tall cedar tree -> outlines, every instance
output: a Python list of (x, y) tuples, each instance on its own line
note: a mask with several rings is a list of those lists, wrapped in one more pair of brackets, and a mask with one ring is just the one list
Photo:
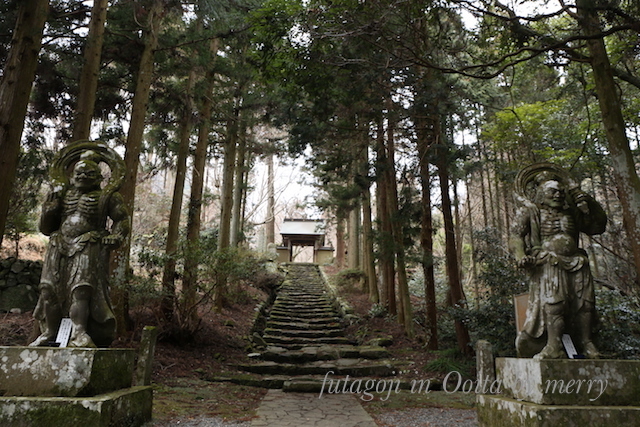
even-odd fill
[(26, 113), (37, 64), (43, 32), (49, 8), (49, 2), (45, 0), (25, 0), (19, 3), (18, 15), (11, 43), (11, 48), (5, 66), (0, 84), (0, 239), (1, 245), (5, 228), (11, 193), (14, 186), (20, 149), (20, 145)]

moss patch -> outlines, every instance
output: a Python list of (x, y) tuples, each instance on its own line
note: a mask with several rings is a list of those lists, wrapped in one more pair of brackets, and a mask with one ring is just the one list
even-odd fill
[(244, 421), (253, 418), (262, 398), (266, 393), (266, 389), (219, 382), (214, 383), (198, 379), (188, 378), (179, 378), (154, 387), (154, 394), (153, 417), (154, 421), (168, 421), (178, 418), (197, 414), (203, 416), (217, 416), (227, 420)]

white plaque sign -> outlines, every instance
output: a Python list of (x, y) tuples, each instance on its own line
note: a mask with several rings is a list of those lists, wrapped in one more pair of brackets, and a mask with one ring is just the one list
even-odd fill
[(59, 347), (67, 347), (70, 337), (72, 330), (72, 322), (70, 318), (62, 318), (61, 322), (57, 336), (56, 341), (59, 345)]
[(562, 339), (563, 344), (566, 352), (568, 356), (570, 359), (574, 359), (577, 354), (578, 354), (570, 336), (571, 335), (565, 334), (563, 334)]

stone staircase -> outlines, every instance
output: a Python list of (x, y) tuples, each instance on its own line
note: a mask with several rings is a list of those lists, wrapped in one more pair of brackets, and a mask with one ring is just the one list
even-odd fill
[(325, 374), (334, 379), (347, 376), (354, 377), (378, 377), (391, 376), (401, 368), (393, 364), (386, 349), (378, 346), (359, 346), (344, 335), (344, 320), (340, 313), (339, 305), (324, 280), (317, 265), (313, 264), (298, 264), (290, 263), (283, 266), (286, 271), (286, 278), (278, 290), (274, 304), (265, 312), (266, 324), (262, 336), (263, 348), (259, 353), (250, 354), (254, 361), (238, 366), (244, 371), (263, 376), (265, 381), (272, 388), (281, 386), (286, 391), (320, 391)]

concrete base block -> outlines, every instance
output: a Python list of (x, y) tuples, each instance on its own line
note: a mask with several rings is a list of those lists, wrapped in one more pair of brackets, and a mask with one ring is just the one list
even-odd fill
[(138, 386), (86, 398), (72, 397), (0, 397), (0, 425), (18, 427), (62, 426), (86, 426), (105, 427), (109, 426), (128, 427), (140, 426), (152, 419), (152, 386)]
[(537, 360), (526, 358), (496, 358), (496, 378), (501, 381), (501, 393), (507, 397), (543, 405), (562, 405), (633, 406), (638, 405), (638, 396), (640, 396), (640, 360), (587, 360), (583, 359)]
[(0, 347), (0, 395), (9, 396), (63, 396), (67, 397), (80, 396), (91, 396), (131, 387), (133, 370), (136, 353), (135, 349), (110, 349), (33, 347)]
[(541, 405), (533, 403), (520, 401), (501, 396), (477, 395), (477, 401), (478, 421), (480, 426), (485, 427), (505, 426), (514, 427), (574, 427), (597, 426), (636, 427), (640, 419), (640, 407), (624, 406), (577, 406), (555, 405)]

